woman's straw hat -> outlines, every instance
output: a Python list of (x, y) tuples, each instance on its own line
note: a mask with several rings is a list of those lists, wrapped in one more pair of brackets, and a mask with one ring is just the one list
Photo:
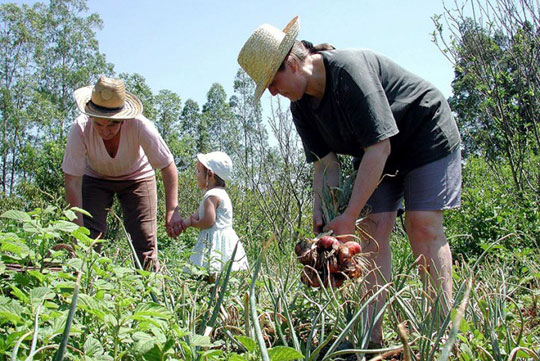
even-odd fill
[(282, 31), (269, 24), (264, 24), (258, 27), (244, 45), (239, 54), (238, 59), (239, 64), (254, 81), (256, 83), (255, 98), (255, 102), (259, 100), (263, 92), (270, 84), (286, 56), (291, 49), (297, 37), (299, 30), (299, 20), (297, 15), (287, 25)]
[(88, 86), (80, 88), (74, 91), (73, 95), (80, 111), (85, 114), (93, 117), (117, 120), (131, 119), (142, 113), (143, 109), (142, 103), (137, 96), (126, 91), (124, 81), (120, 79), (110, 78), (102, 76), (98, 80), (94, 86)]

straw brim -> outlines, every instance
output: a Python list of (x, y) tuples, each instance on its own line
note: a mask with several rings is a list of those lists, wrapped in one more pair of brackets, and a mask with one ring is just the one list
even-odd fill
[(126, 96), (123, 108), (119, 110), (104, 111), (102, 107), (98, 109), (90, 102), (93, 86), (85, 86), (74, 91), (73, 96), (80, 111), (86, 115), (98, 118), (117, 120), (122, 120), (131, 119), (142, 113), (143, 109), (143, 105), (139, 98), (133, 94), (126, 91), (124, 95)]
[(282, 63), (294, 44), (299, 32), (299, 26), (298, 15), (291, 20), (283, 30), (285, 36), (282, 41), (278, 48), (276, 56), (272, 60), (271, 58), (272, 63), (268, 70), (263, 82), (257, 84), (254, 96), (255, 103), (258, 101), (264, 92), (273, 80)]

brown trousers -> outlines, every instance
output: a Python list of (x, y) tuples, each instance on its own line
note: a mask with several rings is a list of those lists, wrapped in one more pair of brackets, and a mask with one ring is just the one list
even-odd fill
[(113, 202), (114, 195), (117, 195), (122, 207), (124, 225), (131, 238), (139, 259), (144, 268), (151, 264), (157, 267), (157, 193), (155, 176), (137, 180), (115, 181), (95, 178), (84, 175), (82, 188), (83, 208), (93, 215), (93, 219), (84, 215), (84, 224), (91, 232), (90, 236), (94, 238), (101, 234), (104, 239), (107, 229), (107, 216)]

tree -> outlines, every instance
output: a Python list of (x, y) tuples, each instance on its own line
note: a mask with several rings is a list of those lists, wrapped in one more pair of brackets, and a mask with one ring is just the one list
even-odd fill
[(180, 131), (181, 103), (180, 97), (174, 92), (167, 90), (161, 90), (155, 97), (154, 99), (156, 114), (155, 122), (158, 130), (166, 142), (169, 142), (173, 139), (178, 138)]
[(197, 134), (197, 130), (199, 126), (200, 120), (201, 115), (199, 106), (196, 101), (192, 99), (188, 99), (185, 104), (180, 117), (181, 123), (181, 132), (183, 136), (189, 136), (193, 137)]
[(44, 25), (42, 36), (43, 41), (35, 55), (38, 63), (38, 88), (42, 97), (54, 105), (57, 115), (44, 120), (43, 125), (47, 126), (47, 134), (56, 140), (64, 138), (64, 130), (70, 126), (71, 120), (78, 114), (72, 98), (73, 90), (93, 82), (100, 74), (112, 72), (112, 65), (106, 63), (105, 56), (99, 52), (99, 47), (94, 30), (102, 28), (102, 21), (97, 14), (80, 16), (88, 10), (85, 0), (50, 0), (48, 6), (40, 15)]
[(143, 115), (154, 122), (157, 113), (155, 107), (155, 102), (153, 93), (151, 89), (143, 76), (137, 73), (131, 74), (126, 73), (122, 73), (118, 76), (125, 81), (126, 90), (136, 95), (141, 101), (143, 105)]
[[(449, 101), (458, 118), (467, 152), (480, 155), (487, 159), (496, 176), (504, 183), (503, 168), (507, 165), (511, 168), (512, 182), (516, 193), (524, 197), (529, 193), (538, 199), (540, 179), (539, 154), (540, 139), (538, 126), (540, 98), (539, 55), (540, 21), (538, 3), (533, 0), (495, 0), (489, 1), (469, 0), (461, 4), (456, 3), (456, 9), (446, 9), (444, 18), (450, 32), (448, 37), (443, 30), (442, 16), (434, 18), (437, 30), (433, 33), (435, 41), (454, 66), (455, 76), (453, 83), (454, 94)], [(464, 9), (468, 3), (470, 8)]]
[(239, 125), (241, 134), (238, 154), (240, 163), (243, 166), (247, 176), (256, 165), (260, 163), (260, 159), (256, 159), (256, 154), (252, 145), (256, 142), (262, 143), (263, 146), (267, 146), (268, 142), (266, 129), (262, 121), (262, 115), (260, 103), (253, 104), (254, 96), (255, 84), (251, 78), (240, 68), (237, 72), (234, 83), (234, 90), (235, 94), (231, 97), (231, 106), (234, 113), (237, 124)]
[(32, 180), (35, 176), (36, 167), (31, 167), (31, 157), (23, 161), (28, 150), (38, 151), (43, 144), (52, 141), (64, 142), (64, 130), (75, 115), (75, 106), (71, 96), (73, 90), (83, 85), (87, 85), (95, 74), (112, 68), (99, 53), (93, 29), (101, 27), (101, 21), (95, 13), (87, 17), (79, 15), (87, 9), (84, 0), (52, 0), (47, 6), (39, 2), (32, 6), (9, 4), (0, 5), (0, 55), (3, 61), (0, 67), (0, 122), (2, 129), (0, 152), (0, 161), (3, 196), (12, 195), (19, 180)]
[(39, 5), (31, 8), (25, 5), (21, 7), (14, 4), (0, 5), (0, 55), (3, 60), (0, 66), (0, 98), (1, 142), (0, 146), (2, 175), (2, 194), (6, 196), (12, 192), (17, 166), (17, 156), (24, 138), (32, 124), (29, 122), (27, 110), (32, 102), (35, 94), (33, 90), (36, 85), (36, 78), (30, 75), (35, 67), (33, 59), (39, 39), (39, 29), (36, 29), (34, 19), (38, 17)]
[(201, 123), (201, 118), (202, 118), (198, 104), (192, 99), (188, 99), (185, 104), (180, 117), (181, 123), (180, 127), (181, 131), (179, 136), (185, 143), (188, 148), (186, 150), (187, 154), (194, 156), (198, 150), (202, 151), (206, 149), (204, 144), (206, 144), (207, 136), (206, 130)]
[(234, 115), (228, 102), (226, 93), (223, 87), (219, 83), (214, 83), (211, 87), (207, 94), (207, 102), (203, 105), (201, 122), (206, 129), (208, 136), (209, 143), (208, 145), (210, 150), (221, 150), (231, 154), (237, 145), (236, 137), (237, 131), (236, 125), (234, 119)]

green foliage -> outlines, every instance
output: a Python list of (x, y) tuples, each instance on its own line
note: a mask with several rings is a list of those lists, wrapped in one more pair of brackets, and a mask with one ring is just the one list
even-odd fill
[[(133, 269), (126, 238), (115, 216), (111, 217), (103, 254), (96, 254), (87, 230), (72, 223), (76, 210), (62, 210), (63, 178), (60, 167), (67, 127), (76, 113), (70, 91), (93, 82), (99, 74), (113, 75), (92, 33), (102, 25), (97, 15), (85, 16), (85, 0), (58, 0), (32, 5), (0, 4), (1, 74), (13, 74), (0, 80), (0, 147), (2, 178), (0, 253), (0, 354), (7, 359), (51, 359), (55, 356), (76, 360), (255, 360), (334, 359), (345, 354), (338, 346), (347, 340), (358, 357), (369, 358), (370, 321), (364, 312), (375, 295), (364, 294), (365, 280), (347, 281), (342, 289), (310, 289), (299, 282), (300, 269), (292, 249), (298, 238), (311, 236), (311, 169), (306, 163), (289, 112), (278, 102), (271, 102), (271, 116), (263, 120), (260, 104), (252, 104), (254, 84), (242, 70), (237, 73), (230, 101), (221, 84), (212, 85), (202, 109), (190, 98), (182, 105), (180, 95), (163, 89), (155, 95), (140, 74), (121, 74), (128, 88), (143, 100), (146, 116), (153, 121), (172, 151), (179, 170), (179, 206), (182, 216), (195, 212), (203, 192), (197, 189), (195, 174), (195, 153), (221, 149), (230, 153), (235, 165), (233, 180), (226, 185), (235, 208), (235, 229), (245, 244), (253, 271), (222, 274), (215, 283), (206, 283), (207, 271), (189, 265), (188, 258), (198, 233), (192, 229), (172, 241), (163, 230), (164, 192), (162, 182), (158, 181), (158, 240), (163, 271), (158, 274)], [(463, 208), (447, 213), (445, 225), (456, 260), (454, 276), (455, 300), (448, 314), (442, 313), (444, 299), (429, 297), (421, 285), (405, 235), (396, 231), (392, 240), (394, 279), (384, 289), (388, 294), (384, 325), (387, 352), (404, 347), (396, 330), (403, 324), (410, 343), (405, 351), (423, 360), (507, 360), (516, 357), (533, 359), (540, 340), (538, 309), (540, 278), (537, 240), (540, 227), (537, 186), (538, 142), (535, 136), (538, 102), (533, 54), (537, 41), (537, 23), (519, 20), (505, 30), (486, 27), (473, 20), (456, 17), (458, 34), (447, 53), (457, 61), (453, 105), (460, 122), (468, 155), (464, 167)], [(465, 283), (472, 282), (469, 297), (465, 297)], [(516, 21), (514, 9), (507, 18)], [(117, 203), (112, 210), (121, 214)]]
[[(68, 125), (75, 114), (75, 105), (71, 98), (72, 91), (80, 86), (87, 85), (97, 74), (111, 72), (112, 66), (106, 63), (103, 55), (99, 53), (94, 29), (101, 27), (101, 21), (96, 14), (85, 16), (81, 15), (87, 10), (85, 0), (55, 0), (46, 5), (38, 2), (31, 7), (27, 5), (4, 4), (0, 5), (0, 21), (2, 25), (0, 32), (0, 56), (3, 60), (0, 71), (4, 76), (0, 77), (0, 125), (1, 129), (0, 150), (0, 168), (2, 172), (2, 196), (14, 195), (20, 180), (32, 181), (36, 175), (33, 171), (32, 153), (43, 154), (49, 145), (57, 142), (61, 143)], [(46, 192), (53, 193), (57, 190), (41, 189)]]
[[(537, 75), (540, 64), (538, 49), (540, 24), (538, 3), (530, 0), (521, 1), (499, 0), (491, 2), (476, 0), (466, 0), (456, 4), (456, 9), (447, 10), (448, 35), (444, 30), (440, 18), (434, 18), (437, 30), (434, 34), (435, 41), (454, 66), (456, 76), (453, 82), (454, 95), (450, 99), (450, 105), (457, 115), (467, 154), (480, 155), (487, 159), (501, 181), (511, 181), (515, 193), (527, 197), (532, 195), (538, 197), (538, 181), (540, 177), (538, 163), (540, 144), (538, 121), (540, 114), (540, 79)], [(510, 169), (510, 177), (505, 179), (503, 174), (506, 167)]]
[[(244, 274), (225, 273), (212, 285), (184, 272), (185, 262), (168, 262), (167, 272), (160, 274), (139, 271), (117, 264), (110, 258), (95, 253), (87, 230), (70, 222), (76, 216), (71, 210), (63, 211), (52, 208), (30, 212), (10, 211), (2, 213), (3, 231), (0, 235), (0, 335), (0, 354), (15, 359), (25, 359), (33, 353), (43, 359), (51, 359), (63, 338), (67, 341), (66, 358), (74, 359), (100, 359), (261, 360), (261, 342), (266, 343), (268, 360), (333, 359), (346, 352), (336, 349), (346, 338), (356, 354), (365, 355), (371, 329), (365, 324), (364, 311), (376, 294), (367, 299), (361, 294), (365, 280), (347, 282), (342, 289), (309, 289), (299, 282), (300, 268), (292, 254), (292, 244), (285, 254), (269, 252), (275, 245), (269, 244), (265, 255), (256, 262), (251, 279)], [(512, 354), (531, 357), (540, 339), (540, 322), (536, 312), (540, 282), (538, 255), (514, 252), (503, 254), (493, 247), (486, 255), (491, 261), (469, 267), (465, 264), (455, 269), (456, 305), (446, 318), (437, 317), (441, 299), (431, 300), (423, 291), (411, 259), (402, 261), (393, 283), (385, 286), (388, 295), (385, 328), (389, 351), (400, 345), (395, 332), (398, 323), (407, 320), (407, 331), (411, 340), (419, 340), (411, 345), (411, 352), (424, 360), (437, 360), (444, 345), (444, 337), (455, 317), (458, 304), (462, 304), (464, 280), (472, 279), (474, 284), (451, 352), (458, 360), (506, 360)], [(71, 238), (72, 255), (63, 249), (51, 251), (53, 244)], [(70, 308), (74, 311), (68, 339), (62, 337)], [(408, 243), (398, 236), (393, 246), (400, 249)], [(253, 328), (258, 323), (262, 338), (255, 338)], [(152, 292), (159, 295), (155, 302), (150, 296)]]
[[(458, 210), (447, 212), (445, 219), (445, 224), (450, 236), (450, 242), (454, 255), (466, 258), (479, 256), (483, 251), (482, 245), (496, 242), (507, 251), (520, 250), (527, 248), (538, 248), (538, 239), (540, 239), (540, 211), (539, 206), (535, 199), (524, 199), (513, 193), (508, 191), (507, 183), (500, 183), (497, 177), (485, 176), (492, 172), (487, 163), (484, 159), (470, 156), (463, 166), (463, 177), (462, 206)], [(502, 177), (508, 177), (511, 171), (507, 167), (506, 174)]]

